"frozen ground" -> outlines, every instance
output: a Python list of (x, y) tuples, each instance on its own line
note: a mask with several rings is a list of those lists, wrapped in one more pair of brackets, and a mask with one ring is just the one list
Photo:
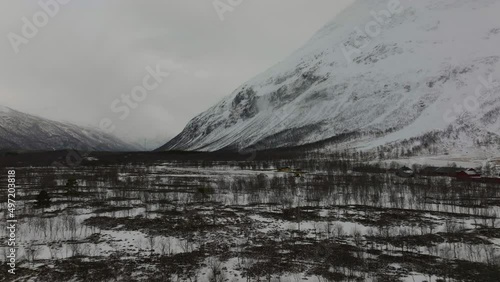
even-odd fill
[[(339, 171), (319, 171), (306, 173), (299, 178), (290, 173), (278, 173), (272, 168), (224, 166), (184, 166), (177, 164), (164, 163), (148, 166), (118, 166), (84, 167), (72, 170), (27, 167), (17, 169), (19, 181), (23, 181), (19, 196), (20, 242), (18, 272), (15, 281), (303, 281), (438, 281), (445, 278), (449, 281), (498, 281), (500, 230), (500, 189), (490, 185), (461, 183), (441, 178), (415, 179), (401, 179), (389, 174), (346, 174)], [(52, 197), (50, 207), (37, 207), (36, 197), (42, 186)], [(71, 193), (66, 184), (72, 177), (78, 184)], [(4, 243), (7, 233), (2, 227), (0, 234)]]

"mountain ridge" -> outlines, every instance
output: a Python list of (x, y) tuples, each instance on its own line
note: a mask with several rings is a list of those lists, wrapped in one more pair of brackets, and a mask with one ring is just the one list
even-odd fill
[[(371, 151), (377, 147), (401, 143), (436, 132), (442, 137), (433, 144), (441, 144), (446, 152), (472, 149), (481, 144), (499, 151), (497, 140), (500, 129), (500, 87), (498, 83), (500, 55), (500, 23), (495, 16), (500, 10), (500, 1), (444, 0), (401, 1), (401, 10), (383, 24), (379, 22), (380, 30), (375, 37), (369, 37), (366, 27), (377, 23), (376, 16), (384, 15), (388, 8), (388, 2), (383, 0), (365, 1), (358, 0), (319, 31), (304, 45), (283, 61), (244, 84), (223, 100), (191, 120), (182, 132), (158, 150), (191, 150), (212, 151), (228, 148), (240, 150), (258, 145), (261, 149), (299, 145), (316, 142), (351, 132), (357, 132), (366, 137), (348, 141), (348, 147)], [(477, 100), (475, 107), (467, 107), (473, 99)], [(413, 147), (421, 145), (422, 141), (415, 140)], [(346, 57), (346, 50), (357, 50), (350, 53)], [(492, 81), (489, 86), (483, 84), (488, 80)], [(262, 144), (267, 139), (272, 145)], [(478, 96), (476, 90), (483, 86)], [(277, 135), (282, 137), (270, 140)]]
[(24, 113), (18, 111), (4, 106), (0, 106), (0, 150), (54, 151), (57, 150), (72, 149), (90, 151), (124, 151), (137, 150), (137, 147), (120, 140), (117, 137), (104, 133), (92, 128), (83, 127), (68, 123), (55, 121)]

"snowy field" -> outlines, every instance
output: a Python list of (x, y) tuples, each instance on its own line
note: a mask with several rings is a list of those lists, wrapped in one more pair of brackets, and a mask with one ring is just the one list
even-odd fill
[[(19, 244), (16, 281), (418, 281), (498, 281), (500, 256), (500, 187), (489, 184), (466, 183), (443, 177), (410, 179), (402, 179), (390, 174), (342, 173), (338, 171), (318, 171), (301, 174), (278, 172), (272, 167), (265, 169), (234, 166), (185, 167), (178, 164), (166, 163), (149, 166), (117, 166), (81, 167), (71, 170), (27, 167), (16, 169), (20, 187), (17, 212), (19, 223), (17, 234)], [(42, 188), (50, 194), (50, 204), (42, 207), (36, 200)], [(8, 234), (3, 226), (0, 230), (3, 251)], [(7, 281), (7, 268), (4, 262), (0, 281)], [(1, 202), (2, 210), (6, 210), (6, 202)], [(1, 260), (7, 259), (5, 250)]]

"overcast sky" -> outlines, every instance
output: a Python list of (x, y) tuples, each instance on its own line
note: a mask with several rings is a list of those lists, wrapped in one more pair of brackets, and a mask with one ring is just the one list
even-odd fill
[[(49, 5), (55, 13), (45, 22), (38, 1), (26, 0), (14, 1), (0, 0), (0, 32), (5, 40), (0, 40), (0, 104), (25, 112), (56, 120), (72, 122), (81, 125), (97, 127), (103, 118), (108, 118), (117, 126), (114, 134), (128, 141), (148, 141), (150, 146), (161, 145), (180, 132), (191, 118), (210, 107), (243, 83), (281, 60), (303, 44), (320, 28), (349, 4), (352, 0), (244, 0), (231, 11), (224, 13), (222, 22), (211, 0), (152, 0), (146, 1), (124, 0), (73, 0), (57, 9)], [(123, 94), (130, 94), (134, 86), (141, 86), (147, 73), (146, 66), (154, 68), (161, 62), (162, 69), (169, 69), (170, 75), (159, 86), (149, 92), (147, 98), (122, 121), (119, 114), (111, 110), (110, 105)], [(27, 29), (23, 32), (23, 17), (36, 26), (37, 32)], [(238, 2), (237, 0), (218, 0), (223, 3)], [(14, 52), (13, 41), (20, 53)], [(56, 0), (40, 0), (47, 3)]]

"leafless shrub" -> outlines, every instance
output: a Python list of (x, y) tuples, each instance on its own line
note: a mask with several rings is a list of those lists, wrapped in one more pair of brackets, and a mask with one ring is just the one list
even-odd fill
[(82, 249), (80, 244), (76, 243), (72, 243), (68, 245), (68, 246), (71, 251), (71, 253), (73, 257), (77, 257), (81, 255), (82, 253)]
[(26, 256), (29, 262), (32, 263), (36, 260), (37, 256), (39, 255), (41, 250), (40, 246), (35, 245), (33, 242), (28, 242), (26, 246), (25, 245), (25, 250)]
[(179, 246), (184, 253), (189, 253), (193, 251), (194, 249), (194, 245), (191, 239), (187, 238), (189, 239), (182, 240), (179, 242)]
[(210, 258), (208, 262), (208, 267), (210, 272), (208, 277), (210, 282), (224, 282), (225, 280), (225, 275), (223, 272), (223, 263), (219, 260), (216, 258)]
[(159, 250), (161, 255), (166, 255), (170, 256), (172, 253), (172, 243), (171, 238), (162, 238), (164, 239), (160, 239), (158, 243), (159, 245)]
[(344, 230), (343, 225), (339, 223), (335, 223), (332, 228), (334, 236), (335, 236), (339, 239), (345, 236), (345, 234)]

